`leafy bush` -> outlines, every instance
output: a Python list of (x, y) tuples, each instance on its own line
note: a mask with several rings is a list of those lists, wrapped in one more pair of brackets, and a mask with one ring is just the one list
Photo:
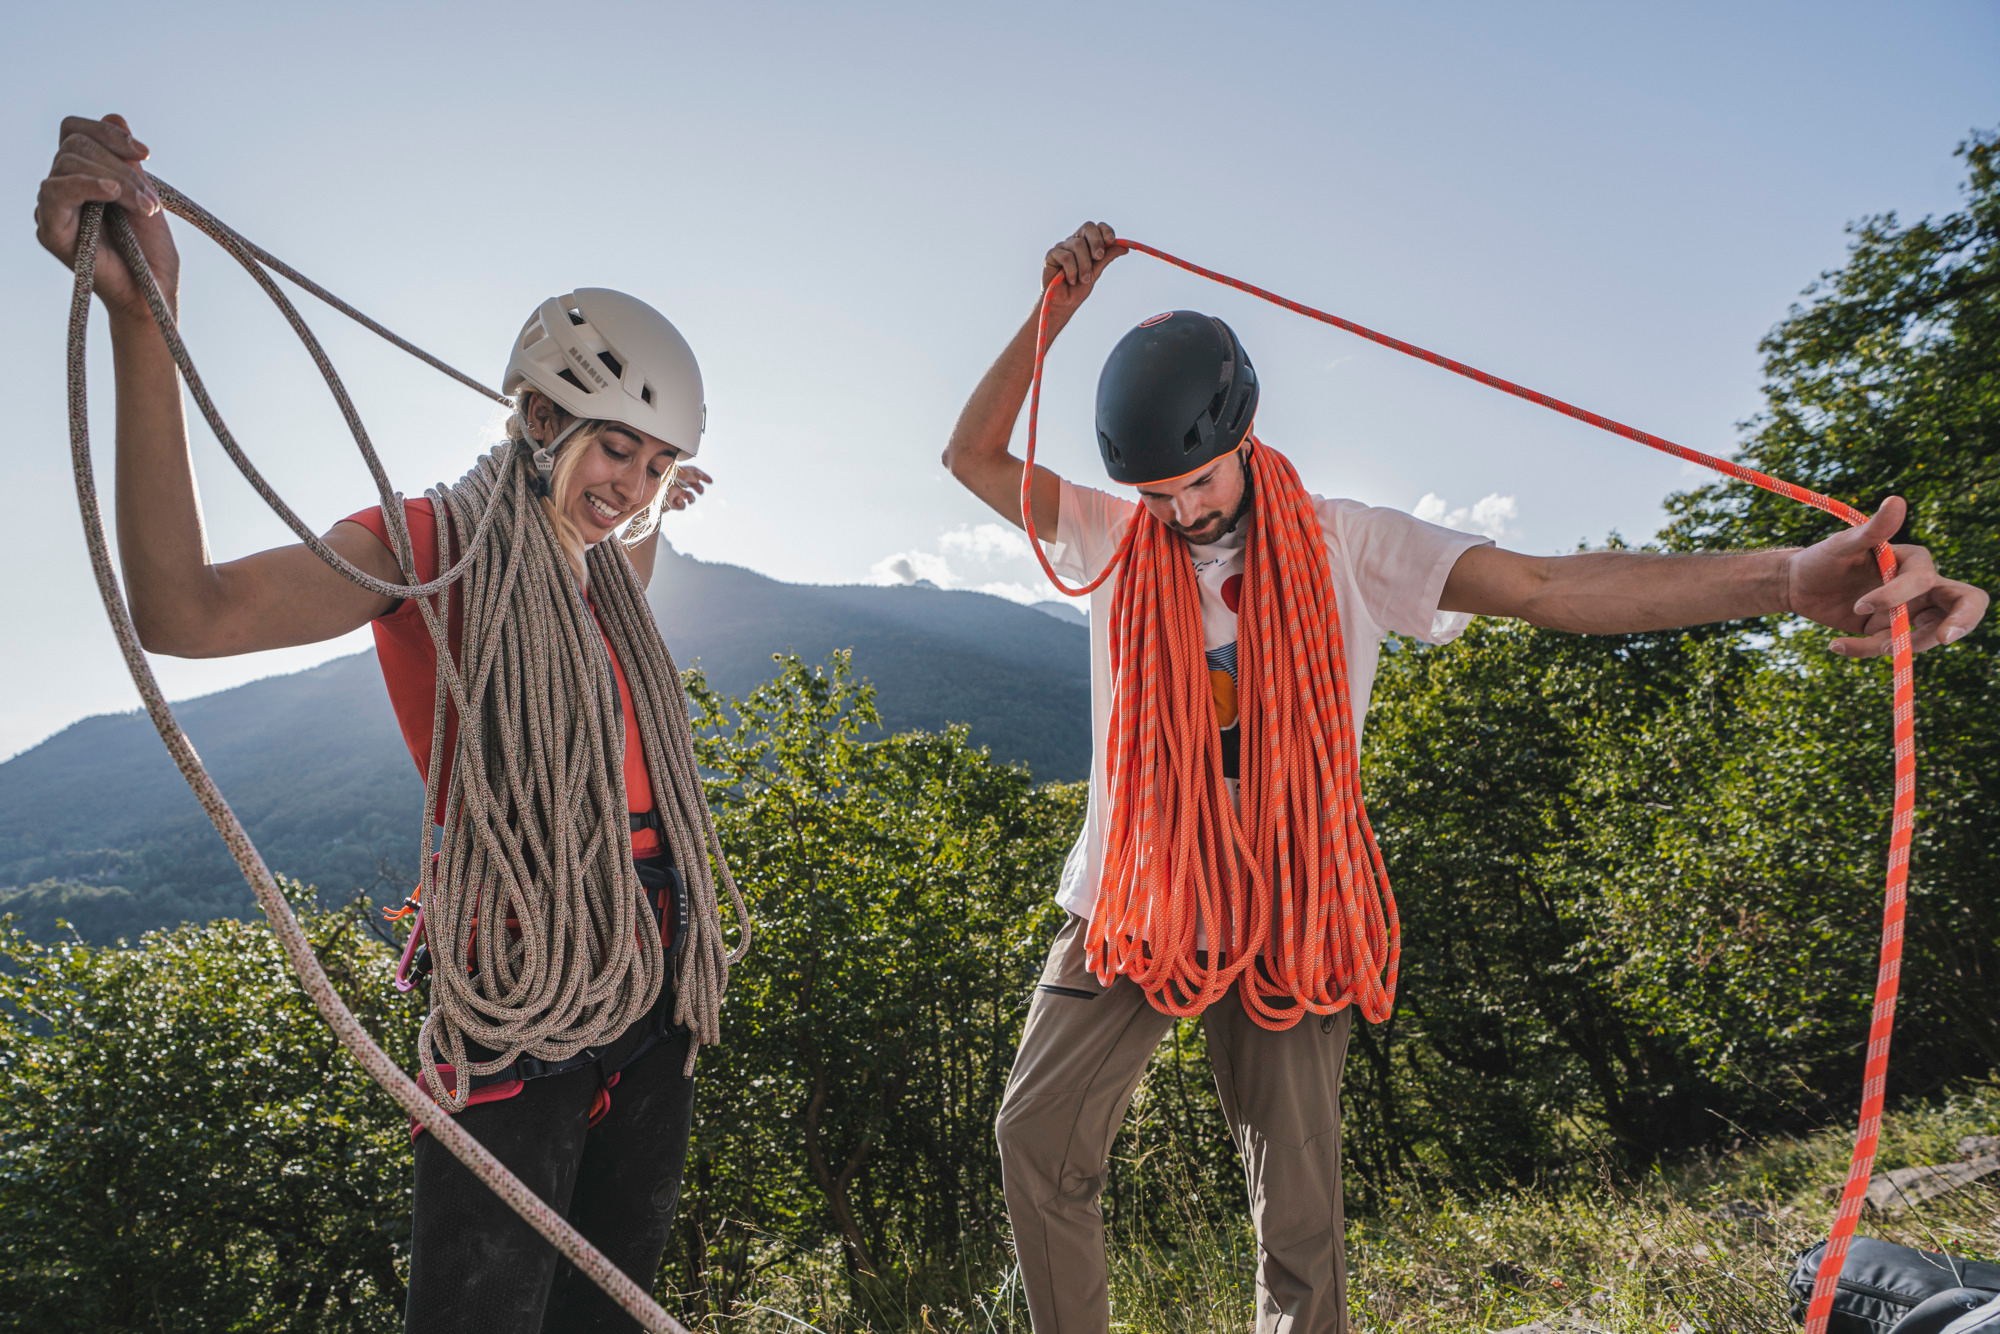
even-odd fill
[(847, 1271), (875, 1305), (895, 1306), (914, 1274), (952, 1290), (966, 1255), (1004, 1249), (1004, 1217), (991, 1129), (1031, 987), (1060, 914), (1048, 895), (1082, 814), (1082, 785), (1033, 787), (1026, 770), (998, 764), (970, 746), (962, 729), (861, 740), (875, 720), (871, 688), (853, 682), (844, 654), (823, 670), (784, 657), (778, 677), (743, 701), (726, 705), (694, 677), (700, 750), (722, 836), (757, 923), (756, 949), (731, 979), (724, 1049), (704, 1056), (697, 1133), (673, 1265), (696, 1310), (728, 1310), (754, 1267), (837, 1242)]
[[(408, 1125), (337, 1045), (297, 985), (273, 934), (263, 925), (228, 920), (148, 934), (138, 949), (34, 944), (10, 924), (0, 930), (0, 1136), (0, 1305), (23, 1329), (376, 1331), (394, 1323), (402, 1303), (408, 1184)], [(386, 984), (394, 956), (361, 929), (360, 909), (324, 910), (292, 884), (309, 935), (342, 997), (389, 1052), (407, 1061), (416, 1015)]]
[[(730, 1311), (761, 1269), (840, 1252), (840, 1302), (890, 1316), (914, 1293), (965, 1293), (1006, 1245), (991, 1127), (1030, 988), (1056, 921), (1048, 890), (1082, 813), (1080, 785), (1042, 787), (969, 745), (963, 730), (862, 741), (874, 718), (870, 689), (852, 681), (844, 655), (825, 671), (782, 658), (777, 678), (743, 702), (727, 705), (691, 674), (723, 837), (755, 911), (759, 944), (731, 981), (723, 1049), (703, 1055), (695, 1150), (662, 1292), (698, 1314)], [(393, 1326), (402, 1302), (408, 1215), (408, 1123), (338, 1048), (302, 994), (265, 925), (225, 920), (146, 935), (136, 948), (36, 943), (9, 924), (0, 949), (0, 1306), (40, 1328), (362, 1330)], [(388, 1050), (407, 1066), (420, 1010), (386, 986), (395, 951), (364, 931), (364, 905), (326, 912), (293, 885), (316, 948), (343, 995)]]

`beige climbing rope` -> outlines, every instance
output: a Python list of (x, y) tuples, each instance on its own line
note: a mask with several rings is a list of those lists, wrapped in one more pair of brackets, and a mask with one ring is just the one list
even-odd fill
[[(667, 965), (633, 868), (622, 766), (622, 708), (604, 641), (624, 665), (664, 834), (691, 893), (687, 941), (674, 1016), (694, 1033), (687, 1070), (701, 1044), (719, 1041), (719, 1005), (732, 957), (723, 948), (710, 851), (741, 921), (748, 919), (715, 835), (695, 759), (680, 678), (620, 546), (600, 542), (587, 557), (595, 622), (544, 509), (529, 493), (528, 444), (517, 439), (494, 449), (454, 487), (431, 490), (441, 554), (455, 531), (483, 532), (484, 544), (459, 582), (418, 603), (439, 657), (423, 842), (425, 937), (434, 957), (432, 1008), (419, 1039), (423, 1078), (447, 1107), (463, 1107), (473, 1076), (503, 1069), (524, 1055), (556, 1062), (613, 1039), (652, 1008)], [(454, 599), (462, 614), (462, 643), (455, 664), (447, 636)], [(442, 854), (432, 862), (430, 813), (444, 808)], [(446, 718), (455, 714), (461, 730), (444, 773)], [(440, 1058), (460, 1072), (449, 1091), (435, 1069)], [(496, 1053), (483, 1061), (468, 1056), (468, 1041)], [(471, 972), (441, 964), (471, 959)], [(477, 929), (481, 919), (515, 929)]]
[[(68, 343), (71, 456), (92, 568), (120, 650), (156, 729), (256, 895), (307, 994), (345, 1047), (398, 1104), (649, 1331), (686, 1331), (511, 1173), (382, 1052), (338, 997), (271, 873), (174, 718), (141, 646), (109, 555), (89, 448), (85, 346), (96, 259), (104, 232), (135, 277), (192, 396), (239, 471), (313, 552), (347, 579), (384, 596), (417, 599), (439, 650), (438, 718), (426, 788), (424, 856), (434, 957), (433, 1007), (420, 1036), (424, 1077), (437, 1093), (436, 1043), (455, 1059), (459, 1089), (470, 1092), (471, 1074), (510, 1063), (521, 1053), (554, 1060), (617, 1035), (656, 1000), (666, 964), (632, 869), (622, 770), (622, 710), (602, 643), (541, 506), (528, 503), (518, 441), (497, 448), (453, 488), (432, 490), (443, 554), (451, 532), (471, 532), (461, 559), (427, 583), (417, 581), (403, 507), (332, 364), (267, 266), (422, 360), (500, 402), (509, 401), (399, 338), (246, 240), (165, 183), (149, 177), (161, 200), (239, 260), (284, 314), (324, 376), (375, 481), (404, 584), (385, 584), (329, 550), (275, 493), (236, 443), (202, 384), (122, 209), (91, 203), (81, 212)], [(701, 787), (680, 680), (621, 549), (604, 542), (591, 551), (588, 567), (600, 619), (625, 668), (666, 839), (690, 887), (689, 940), (675, 1014), (702, 1044), (719, 1040), (718, 1009), (729, 969), (749, 948), (748, 916), (728, 870)], [(447, 695), (461, 722), (446, 793), (447, 835), (435, 875), (429, 865)], [(744, 937), (735, 953), (724, 952), (710, 853), (735, 906)], [(452, 587), (463, 582), (464, 647), (456, 664), (445, 638)], [(491, 923), (513, 917), (521, 937), (493, 928), (472, 939), (472, 917), (483, 909)], [(484, 1064), (463, 1060), (467, 1040), (501, 1053)], [(480, 964), (476, 982), (442, 962), (469, 957)]]

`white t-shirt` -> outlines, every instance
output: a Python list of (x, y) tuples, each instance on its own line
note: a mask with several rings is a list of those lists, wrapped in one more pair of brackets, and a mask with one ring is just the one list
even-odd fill
[[(1438, 606), (1448, 574), (1461, 554), (1491, 540), (1424, 522), (1401, 511), (1312, 495), (1312, 501), (1324, 531), (1346, 655), (1349, 690), (1358, 744), (1383, 639), (1390, 631), (1438, 645), (1454, 639), (1470, 623), (1470, 614), (1441, 612)], [(1085, 824), (1064, 866), (1057, 899), (1069, 911), (1088, 919), (1097, 899), (1104, 852), (1099, 820), (1106, 800), (1105, 753), (1113, 700), (1108, 638), (1111, 602), (1118, 575), (1113, 575), (1090, 596), (1093, 754)], [(1243, 569), (1244, 525), (1215, 544), (1187, 546), (1197, 574), (1211, 682), (1224, 735), (1225, 774), (1235, 771), (1237, 596)], [(1073, 583), (1094, 578), (1116, 551), (1125, 526), (1140, 507), (1134, 502), (1062, 480), (1057, 539), (1044, 544), (1055, 570)]]

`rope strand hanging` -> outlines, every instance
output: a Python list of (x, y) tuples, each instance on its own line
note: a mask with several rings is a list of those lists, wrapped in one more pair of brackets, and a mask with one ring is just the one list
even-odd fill
[[(387, 598), (416, 598), (438, 649), (437, 729), (444, 728), (447, 698), (462, 727), (445, 793), (449, 830), (438, 875), (429, 856), (445, 747), (435, 733), (423, 815), (425, 887), (439, 960), (477, 957), (483, 977), (475, 984), (442, 966), (419, 1043), (424, 1077), (441, 1099), (451, 1098), (435, 1069), (438, 1043), (457, 1067), (461, 1106), (473, 1074), (529, 1055), (564, 1055), (610, 1037), (651, 1006), (668, 966), (650, 922), (638, 909), (621, 770), (612, 760), (623, 717), (601, 641), (540, 506), (528, 503), (519, 441), (500, 446), (454, 487), (433, 489), (442, 554), (455, 534), (469, 533), (462, 558), (428, 582), (417, 581), (404, 509), (332, 364), (266, 265), (421, 360), (500, 403), (510, 401), (393, 334), (238, 235), (170, 186), (148, 175), (162, 202), (236, 257), (283, 313), (324, 377), (373, 477), (404, 584), (379, 581), (327, 548), (280, 498), (239, 447), (202, 384), (123, 210), (90, 202), (80, 216), (68, 337), (68, 398), (72, 463), (92, 569), (120, 651), (156, 730), (254, 892), (307, 995), (354, 1059), (403, 1109), (648, 1331), (684, 1334), (686, 1330), (510, 1172), (381, 1051), (337, 995), (268, 868), (177, 723), (142, 648), (109, 554), (90, 451), (85, 350), (96, 261), (105, 234), (134, 276), (191, 395), (242, 475), (313, 553), (349, 581)], [(694, 1031), (690, 1052), (719, 1040), (719, 1005), (729, 970), (749, 949), (749, 917), (729, 871), (702, 789), (677, 673), (623, 552), (599, 543), (588, 563), (604, 633), (625, 664), (664, 835), (690, 887), (689, 945), (674, 1017)], [(742, 932), (736, 951), (724, 950), (713, 873), (719, 870)], [(446, 636), (454, 589), (461, 585), (466, 641), (456, 662)], [(471, 918), (483, 906), (491, 923), (510, 916), (522, 925), (518, 942), (500, 928), (471, 937)], [(467, 1062), (467, 1039), (500, 1051), (498, 1061)]]
[[(1878, 972), (1865, 1061), (1859, 1122), (1847, 1177), (1806, 1315), (1805, 1334), (1824, 1334), (1844, 1260), (1861, 1213), (1879, 1142), (1889, 1051), (1898, 991), (1909, 857), (1914, 827), (1915, 770), (1913, 653), (1907, 607), (1896, 606), (1891, 630), (1894, 791)], [(1825, 512), (1854, 527), (1866, 524), (1867, 516), (1843, 502), (1724, 459), (1688, 448), (1372, 329), (1189, 262), (1145, 244), (1120, 237), (1114, 248), (1147, 254), (1169, 264), (1625, 438)], [(1067, 596), (1080, 597), (1092, 592), (1121, 567), (1129, 573), (1120, 585), (1149, 581), (1145, 600), (1122, 616), (1114, 614), (1111, 630), (1115, 656), (1123, 643), (1147, 653), (1145, 681), (1156, 687), (1159, 647), (1142, 642), (1139, 620), (1164, 621), (1172, 628), (1157, 632), (1186, 638), (1191, 632), (1197, 656), (1201, 647), (1198, 609), (1191, 630), (1185, 624), (1188, 609), (1177, 606), (1156, 572), (1168, 568), (1141, 530), (1164, 528), (1142, 514), (1130, 525), (1113, 556), (1096, 578), (1081, 587), (1070, 587), (1055, 573), (1035, 529), (1031, 502), (1040, 393), (1048, 344), (1048, 314), (1054, 294), (1067, 279), (1059, 272), (1045, 288), (1039, 314), (1031, 384), (1026, 454), (1020, 497), (1022, 520), (1039, 563), (1052, 584)], [(1376, 939), (1372, 922), (1354, 920), (1351, 906), (1365, 898), (1367, 876), (1352, 854), (1339, 879), (1339, 891), (1350, 908), (1348, 921), (1337, 926), (1340, 950), (1365, 956)], [(1142, 734), (1143, 710), (1121, 698), (1115, 702), (1112, 757), (1126, 750), (1128, 766), (1141, 758), (1131, 752)], [(1282, 785), (1259, 793), (1252, 778), (1246, 777), (1244, 798), (1253, 829), (1288, 818), (1286, 812), (1258, 807), (1285, 800)], [(1205, 803), (1225, 821), (1239, 848), (1249, 848), (1225, 796), (1217, 812), (1212, 794), (1200, 793), (1190, 775), (1174, 774), (1191, 812)], [(1385, 875), (1378, 878), (1389, 938), (1383, 989), (1392, 1003), (1395, 977), (1395, 914)], [(1893, 551), (1886, 542), (1873, 549), (1884, 584), (1895, 576), (1897, 565)], [(1184, 969), (1172, 979), (1184, 988), (1194, 982), (1197, 996), (1211, 989), (1214, 979), (1189, 976)], [(1183, 905), (1189, 924), (1174, 920), (1163, 924), (1166, 937), (1184, 930), (1192, 940), (1192, 905)], [(1357, 795), (1351, 810), (1368, 851), (1374, 848)], [(1129, 960), (1145, 966), (1132, 934), (1135, 918), (1125, 917)], [(1182, 862), (1192, 851), (1190, 834), (1180, 830), (1173, 857)], [(1203, 922), (1218, 923), (1226, 919), (1211, 912), (1212, 896), (1202, 901)], [(1246, 595), (1250, 584), (1248, 562), (1253, 559), (1259, 535), (1253, 533), (1246, 559)], [(1112, 849), (1107, 846), (1105, 891), (1112, 889)], [(1244, 868), (1253, 885), (1260, 885), (1261, 868), (1255, 862)], [(1359, 761), (1352, 750), (1337, 759), (1350, 772)], [(1143, 776), (1149, 790), (1156, 781), (1149, 768), (1126, 769)], [(1172, 758), (1178, 765), (1181, 753), (1204, 743), (1191, 737)], [(1100, 937), (1101, 912), (1093, 918), (1093, 939)], [(1117, 595), (1131, 609), (1131, 593), (1122, 586)], [(1303, 848), (1315, 842), (1309, 830), (1306, 838), (1292, 840)], [(1114, 790), (1114, 809), (1129, 798)], [(1338, 804), (1324, 808), (1338, 818), (1344, 811)], [(1250, 1014), (1261, 1023), (1268, 1023), (1253, 1004)], [(1164, 706), (1150, 699), (1144, 708), (1156, 711)], [(1209, 719), (1207, 744), (1213, 744), (1213, 719)], [(1305, 918), (1309, 926), (1322, 919), (1315, 912)], [(1260, 904), (1267, 909), (1270, 895), (1257, 894)], [(1211, 868), (1215, 850), (1203, 848)], [(1238, 960), (1239, 970), (1248, 969), (1248, 958)], [(1240, 884), (1232, 867), (1229, 884)], [(1345, 712), (1344, 691), (1337, 712)], [(1259, 447), (1253, 458), (1271, 452)], [(1115, 824), (1107, 842), (1118, 837)]]

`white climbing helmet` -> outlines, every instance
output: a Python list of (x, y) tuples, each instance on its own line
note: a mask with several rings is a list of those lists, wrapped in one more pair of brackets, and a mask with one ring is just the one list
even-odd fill
[(579, 419), (612, 421), (637, 429), (676, 447), (682, 460), (695, 456), (706, 424), (701, 372), (691, 348), (673, 324), (651, 306), (627, 294), (610, 289), (582, 288), (543, 302), (525, 324), (513, 345), (501, 387), (508, 396), (532, 386)]

